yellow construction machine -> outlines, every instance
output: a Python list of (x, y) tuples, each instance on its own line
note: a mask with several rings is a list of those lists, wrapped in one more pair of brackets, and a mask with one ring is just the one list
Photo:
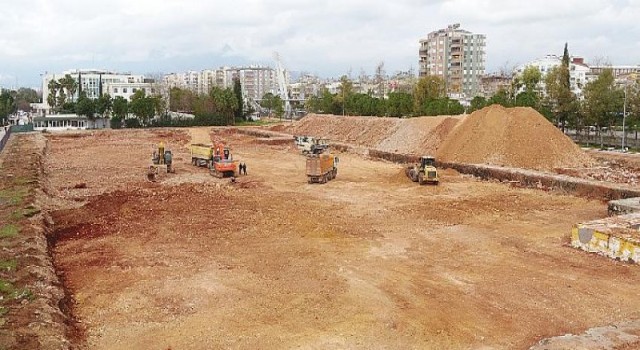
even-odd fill
[(172, 160), (173, 156), (171, 151), (165, 148), (164, 142), (160, 142), (157, 147), (158, 148), (153, 150), (152, 163), (148, 169), (147, 176), (148, 180), (153, 181), (157, 181), (162, 174), (172, 173), (176, 172), (172, 165)]
[(435, 165), (435, 158), (430, 156), (422, 156), (420, 159), (420, 163), (409, 166), (405, 169), (405, 173), (412, 181), (417, 182), (421, 185), (428, 184), (428, 183), (437, 185), (439, 182), (438, 171)]

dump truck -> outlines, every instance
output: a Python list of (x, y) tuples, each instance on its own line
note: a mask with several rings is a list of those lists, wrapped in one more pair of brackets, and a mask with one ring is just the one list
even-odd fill
[(339, 158), (332, 154), (312, 154), (307, 156), (306, 161), (306, 172), (308, 183), (325, 183), (333, 179), (337, 176), (337, 165), (339, 161)]
[(232, 177), (236, 175), (237, 171), (237, 162), (233, 160), (233, 156), (229, 147), (220, 142), (216, 142), (214, 145), (204, 144), (192, 144), (190, 148), (192, 161), (192, 164), (196, 166), (205, 166), (210, 170), (210, 174), (217, 177)]
[(324, 152), (328, 147), (328, 140), (321, 138), (315, 138), (311, 136), (307, 136), (303, 135), (304, 136), (294, 136), (296, 146), (302, 151), (303, 154), (319, 154)]
[(420, 163), (409, 166), (405, 169), (405, 173), (412, 181), (417, 182), (421, 185), (428, 184), (433, 184), (437, 185), (439, 182), (438, 172), (435, 166), (435, 158), (431, 156), (422, 156), (420, 159)]
[(153, 152), (152, 159), (152, 163), (149, 167), (147, 172), (147, 176), (148, 180), (153, 181), (157, 181), (162, 174), (173, 173), (175, 172), (172, 162), (173, 157), (171, 151), (165, 148), (164, 142), (160, 142), (157, 147)]

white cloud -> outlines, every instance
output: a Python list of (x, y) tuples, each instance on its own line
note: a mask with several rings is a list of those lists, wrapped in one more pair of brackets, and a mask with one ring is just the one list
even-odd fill
[(308, 71), (327, 76), (344, 75), (350, 68), (355, 75), (362, 69), (371, 73), (378, 62), (383, 61), (388, 72), (417, 68), (419, 39), (429, 32), (453, 23), (461, 23), (462, 28), (487, 35), (487, 68), (494, 71), (506, 63), (514, 65), (552, 53), (561, 54), (565, 42), (569, 43), (570, 53), (588, 58), (607, 57), (614, 64), (640, 64), (640, 27), (636, 23), (640, 15), (640, 0), (582, 0), (519, 2), (508, 0), (445, 0), (437, 1), (405, 0), (392, 1), (369, 0), (333, 0), (317, 1), (271, 0), (202, 1), (196, 0), (113, 0), (109, 1), (51, 0), (24, 0), (5, 3), (2, 11), (7, 14), (0, 23), (0, 74), (19, 76), (21, 80), (37, 83), (41, 72), (73, 68), (98, 67), (145, 72), (154, 71), (174, 71), (209, 68), (237, 62), (272, 64), (272, 52), (279, 51), (288, 69)]

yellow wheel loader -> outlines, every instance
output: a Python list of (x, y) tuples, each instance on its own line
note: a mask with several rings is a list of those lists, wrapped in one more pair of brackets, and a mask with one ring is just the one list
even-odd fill
[(439, 182), (438, 171), (435, 165), (435, 158), (430, 156), (422, 156), (420, 159), (420, 163), (409, 166), (405, 169), (405, 173), (412, 181), (417, 182), (421, 185), (428, 184), (433, 184), (437, 185)]

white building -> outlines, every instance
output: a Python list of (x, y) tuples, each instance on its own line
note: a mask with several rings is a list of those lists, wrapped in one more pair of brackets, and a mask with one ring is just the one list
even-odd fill
[(52, 80), (58, 81), (68, 75), (75, 79), (77, 85), (77, 89), (70, 98), (70, 101), (76, 101), (80, 93), (85, 92), (88, 98), (96, 99), (103, 94), (108, 94), (112, 97), (121, 96), (129, 100), (134, 93), (139, 90), (143, 90), (148, 94), (154, 94), (153, 82), (141, 75), (135, 75), (128, 73), (120, 73), (94, 69), (83, 69), (81, 70), (70, 70), (54, 74), (45, 74), (42, 81), (43, 103), (39, 107), (43, 109), (38, 111), (40, 115), (50, 114), (51, 107), (48, 103), (48, 98), (50, 93), (49, 84)]
[[(569, 68), (570, 72), (570, 82), (572, 91), (578, 98), (582, 98), (582, 91), (584, 87), (589, 80), (589, 74), (590, 70), (589, 66), (585, 64), (583, 58), (577, 57), (572, 57)], [(545, 84), (544, 79), (549, 72), (562, 64), (562, 57), (555, 55), (548, 55), (543, 58), (538, 59), (527, 63), (520, 66), (515, 70), (514, 75), (520, 77), (526, 68), (532, 66), (538, 68), (541, 73), (542, 77), (539, 87), (540, 87), (541, 91), (545, 91)]]

